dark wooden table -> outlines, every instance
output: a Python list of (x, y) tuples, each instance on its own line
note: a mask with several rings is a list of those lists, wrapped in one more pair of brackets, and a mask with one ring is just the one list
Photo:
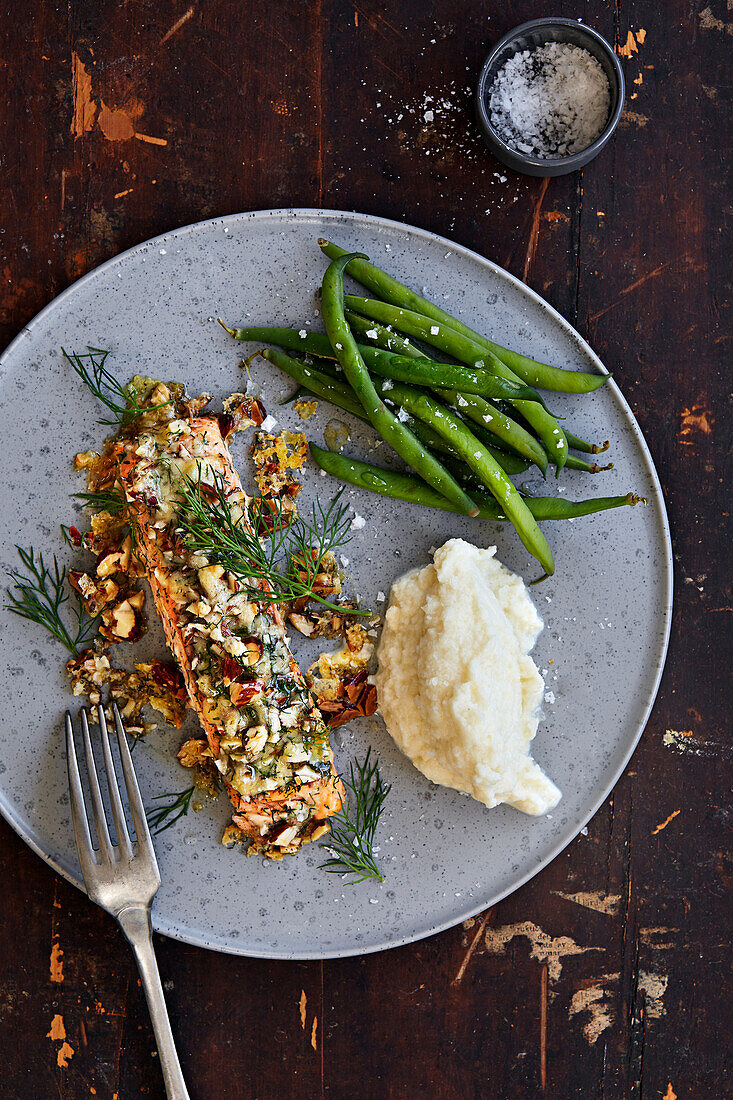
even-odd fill
[[(0, 338), (3, 344), (67, 284), (119, 251), (163, 230), (228, 212), (291, 205), (354, 209), (404, 220), (452, 237), (505, 266), (550, 300), (588, 339), (619, 381), (650, 443), (666, 494), (675, 545), (675, 614), (667, 670), (651, 720), (625, 775), (586, 831), (533, 882), (467, 925), (397, 951), (340, 961), (285, 964), (222, 956), (160, 938), (156, 944), (182, 1060), (194, 1098), (311, 1098), (596, 1097), (683, 1098), (732, 1095), (725, 1060), (725, 989), (729, 971), (724, 834), (729, 748), (724, 744), (732, 595), (725, 528), (730, 500), (723, 457), (732, 436), (723, 405), (729, 386), (730, 329), (724, 329), (725, 224), (731, 220), (730, 191), (725, 188), (726, 80), (733, 16), (724, 0), (556, 3), (552, 13), (582, 17), (616, 44), (627, 76), (627, 105), (616, 138), (583, 173), (548, 181), (516, 176), (491, 159), (472, 122), (469, 92), (487, 48), (510, 26), (545, 13), (540, 4), (449, 0), (237, 2), (71, 0), (63, 5), (5, 0), (3, 21), (0, 211)], [(11, 1098), (163, 1096), (149, 1018), (130, 953), (113, 921), (54, 874), (0, 821), (0, 1017), (2, 1029), (0, 1096)]]

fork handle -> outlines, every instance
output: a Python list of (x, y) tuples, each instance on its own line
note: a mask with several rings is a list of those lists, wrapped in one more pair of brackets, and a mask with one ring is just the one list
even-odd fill
[(152, 940), (152, 932), (149, 907), (125, 907), (118, 915), (117, 919), (133, 949), (137, 962), (151, 1017), (167, 1094), (168, 1100), (190, 1100), (184, 1080), (175, 1046)]

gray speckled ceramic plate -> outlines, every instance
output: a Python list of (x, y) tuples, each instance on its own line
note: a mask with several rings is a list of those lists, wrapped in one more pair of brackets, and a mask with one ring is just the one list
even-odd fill
[[(660, 487), (646, 444), (619, 390), (612, 382), (590, 398), (552, 396), (552, 403), (584, 437), (612, 440), (613, 471), (595, 477), (565, 472), (558, 486), (571, 497), (637, 492), (650, 497), (650, 507), (618, 510), (547, 528), (558, 574), (533, 592), (545, 625), (534, 655), (546, 675), (546, 710), (534, 746), (535, 756), (565, 793), (555, 812), (538, 820), (506, 807), (491, 809), (426, 781), (397, 750), (377, 717), (347, 726), (333, 738), (340, 767), (372, 742), (393, 789), (378, 834), (385, 884), (350, 887), (317, 868), (324, 855), (315, 845), (277, 865), (247, 858), (218, 844), (227, 813), (224, 803), (184, 819), (156, 840), (163, 881), (152, 912), (156, 930), (183, 940), (233, 953), (282, 958), (317, 958), (368, 952), (409, 942), (455, 924), (508, 894), (546, 865), (579, 832), (618, 779), (642, 731), (657, 691), (668, 640), (672, 571), (668, 528)], [(213, 319), (318, 326), (313, 293), (325, 267), (315, 240), (320, 234), (359, 249), (494, 338), (551, 363), (587, 370), (604, 370), (590, 349), (554, 310), (510, 275), (471, 251), (420, 230), (385, 220), (348, 213), (288, 210), (243, 214), (190, 226), (142, 244), (93, 271), (52, 302), (22, 332), (1, 359), (0, 390), (3, 452), (1, 565), (15, 564), (15, 542), (70, 558), (60, 544), (59, 525), (75, 513), (68, 494), (82, 487), (71, 470), (71, 455), (102, 440), (98, 407), (62, 360), (60, 346), (82, 351), (86, 344), (113, 350), (108, 364), (123, 381), (138, 372), (184, 381), (191, 391), (225, 395), (241, 385), (241, 347), (232, 342)], [(3, 721), (0, 727), (0, 809), (19, 834), (52, 866), (78, 886), (80, 877), (69, 815), (61, 714), (73, 702), (66, 686), (63, 649), (32, 625), (7, 614), (0, 616)], [(403, 571), (428, 561), (429, 550), (454, 535), (497, 548), (500, 560), (529, 579), (538, 571), (510, 529), (386, 500), (354, 489), (348, 499), (366, 522), (346, 551), (354, 587), (372, 607)], [(161, 727), (135, 755), (144, 797), (181, 788), (187, 778), (173, 759), (180, 735)], [(290, 407), (277, 405), (293, 386), (261, 359), (252, 370), (269, 408), (284, 426), (304, 428)], [(372, 432), (352, 421), (350, 453), (366, 457), (376, 443)], [(318, 442), (333, 411), (322, 405), (306, 430)], [(310, 472), (303, 493), (332, 494), (336, 486)], [(233, 448), (241, 469), (247, 469), (247, 436), (238, 436)], [(302, 662), (313, 660), (317, 646), (302, 639), (295, 648)], [(163, 652), (162, 637), (152, 629), (141, 652)]]

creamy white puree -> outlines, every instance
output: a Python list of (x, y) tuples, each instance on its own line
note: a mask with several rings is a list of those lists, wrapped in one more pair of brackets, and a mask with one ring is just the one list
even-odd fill
[(381, 712), (392, 737), (420, 771), (436, 783), (464, 791), (491, 808), (504, 801), (529, 814), (544, 814), (555, 806), (562, 794), (530, 755), (530, 744), (536, 733), (544, 682), (529, 654), (543, 626), (522, 579), (508, 570), (495, 557), (496, 547), (482, 550), (460, 539), (452, 539), (434, 553), (434, 564), (408, 573), (393, 585), (378, 654), (379, 668), (375, 678)]

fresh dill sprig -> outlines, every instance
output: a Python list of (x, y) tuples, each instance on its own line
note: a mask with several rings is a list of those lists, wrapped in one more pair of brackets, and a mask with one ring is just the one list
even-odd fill
[(168, 800), (167, 802), (146, 812), (146, 817), (149, 825), (155, 835), (159, 834), (172, 826), (183, 816), (188, 814), (195, 789), (195, 784), (189, 788), (177, 794), (173, 793), (154, 796), (152, 801)]
[(373, 843), (375, 831), (391, 786), (382, 782), (377, 761), (371, 762), (371, 747), (362, 762), (352, 761), (350, 767), (350, 778), (341, 777), (347, 794), (340, 811), (330, 819), (331, 831), (329, 839), (324, 845), (332, 856), (319, 866), (330, 873), (343, 874), (355, 876), (346, 881), (349, 886), (371, 879), (385, 880), (375, 859)]
[[(288, 602), (307, 597), (336, 612), (344, 609), (318, 595), (314, 589), (326, 555), (349, 540), (347, 507), (340, 503), (342, 489), (326, 509), (318, 502), (313, 505), (311, 519), (299, 517), (292, 522), (278, 500), (269, 501), (267, 538), (264, 542), (254, 530), (242, 508), (232, 506), (224, 479), (214, 471), (214, 485), (203, 482), (200, 469), (198, 480), (184, 475), (175, 485), (180, 501), (178, 521), (189, 549), (204, 556), (245, 580), (245, 590), (252, 599), (276, 603)], [(368, 615), (368, 610), (348, 611), (350, 615)]]
[(43, 627), (75, 657), (96, 633), (96, 620), (87, 615), (80, 600), (66, 609), (70, 612), (71, 624), (67, 625), (61, 614), (63, 608), (69, 601), (69, 595), (66, 589), (67, 567), (60, 567), (54, 555), (53, 567), (47, 566), (41, 553), (36, 556), (33, 548), (26, 550), (16, 547), (26, 572), (10, 569), (8, 575), (14, 586), (5, 590), (9, 601), (4, 608), (20, 617), (34, 622)]
[(113, 489), (101, 489), (70, 494), (75, 498), (81, 500), (85, 506), (97, 511), (105, 511), (113, 515), (119, 515), (126, 509), (127, 503), (122, 493)]
[(110, 351), (89, 346), (86, 354), (68, 353), (62, 348), (63, 356), (90, 391), (110, 412), (112, 419), (100, 419), (97, 423), (117, 428), (125, 426), (144, 412), (163, 407), (164, 403), (152, 406), (141, 406), (130, 387), (124, 386), (107, 370), (105, 363)]
[(305, 584), (312, 590), (318, 576), (322, 572), (326, 555), (349, 542), (352, 537), (350, 533), (351, 522), (348, 514), (348, 506), (341, 503), (341, 498), (344, 490), (340, 489), (325, 510), (318, 498), (312, 503), (311, 516), (307, 519), (299, 515), (296, 521), (287, 528), (289, 563), (290, 570), (305, 576)]

